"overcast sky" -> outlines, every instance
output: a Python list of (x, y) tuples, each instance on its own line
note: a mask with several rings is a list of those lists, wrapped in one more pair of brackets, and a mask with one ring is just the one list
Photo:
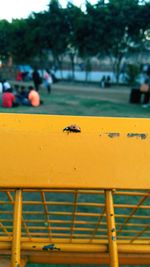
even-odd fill
[[(36, 12), (42, 11), (47, 9), (47, 5), (49, 4), (50, 0), (0, 0), (0, 19), (6, 19), (10, 21), (11, 21), (12, 18), (25, 18), (29, 16), (33, 11)], [(73, 4), (80, 6), (86, 1), (83, 0), (72, 0)], [(63, 6), (65, 6), (67, 2), (67, 0), (59, 0), (60, 4)], [(98, 1), (95, 0), (90, 0), (91, 3), (94, 4)]]

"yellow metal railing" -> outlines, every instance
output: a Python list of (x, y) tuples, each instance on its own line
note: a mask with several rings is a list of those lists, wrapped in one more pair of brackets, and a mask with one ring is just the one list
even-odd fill
[(0, 180), (0, 263), (5, 262), (4, 266), (10, 266), (10, 261), (12, 267), (24, 266), (28, 263), (73, 264), (107, 264), (113, 267), (128, 264), (150, 265), (150, 175), (149, 171), (150, 153), (150, 120), (132, 119), (91, 118), (23, 115), (11, 115), (5, 114), (0, 116), (0, 137), (1, 157)]
[[(111, 266), (118, 266), (118, 254), (120, 264), (131, 263), (134, 255), (134, 262), (139, 264), (150, 263), (150, 223), (150, 193), (147, 191), (134, 190), (123, 191), (117, 190), (113, 192), (110, 190), (69, 190), (65, 189), (61, 190), (57, 189), (22, 189), (15, 190), (1, 189), (0, 208), (0, 249), (1, 253), (12, 248), (12, 266), (18, 266), (14, 263), (19, 263), (22, 256), (32, 262), (33, 256), (35, 263), (37, 254), (37, 262), (59, 262), (62, 258), (62, 263), (66, 263), (65, 255), (69, 252), (72, 256), (71, 263), (86, 263), (86, 259), (81, 258), (87, 253), (88, 255), (88, 263), (97, 263), (102, 264), (110, 262)], [(73, 257), (74, 254), (81, 254), (79, 259)], [(53, 255), (52, 259), (48, 256)], [(110, 258), (107, 254), (110, 253)], [(90, 253), (92, 255), (90, 260)], [(94, 255), (96, 256), (93, 260)]]

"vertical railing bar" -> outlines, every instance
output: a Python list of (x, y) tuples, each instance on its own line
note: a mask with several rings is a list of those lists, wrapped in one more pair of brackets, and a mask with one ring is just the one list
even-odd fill
[[(22, 214), (22, 219), (23, 225), (28, 237), (29, 237), (30, 241), (31, 239), (31, 235), (29, 231), (28, 227), (23, 217), (23, 216)], [(7, 196), (10, 201), (13, 206), (14, 204), (14, 200), (10, 192), (8, 191), (6, 191)]]
[(108, 233), (108, 245), (109, 249), (110, 263), (110, 267), (117, 267), (119, 266), (118, 259), (118, 252), (117, 247), (116, 232), (115, 217), (114, 208), (113, 199), (112, 190), (106, 190), (105, 192), (106, 210), (107, 225)]
[(12, 267), (16, 267), (20, 266), (21, 258), (20, 253), (21, 255), (20, 251), (21, 243), (20, 245), (21, 239), (21, 231), (22, 213), (22, 191), (21, 189), (17, 189), (15, 193), (15, 201), (14, 205), (13, 220), (13, 232), (12, 249), (12, 256), (11, 260), (12, 264), (11, 265)]

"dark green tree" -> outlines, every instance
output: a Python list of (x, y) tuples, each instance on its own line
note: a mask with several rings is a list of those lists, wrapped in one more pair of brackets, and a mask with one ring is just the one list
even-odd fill
[(76, 48), (77, 46), (79, 56), (82, 58), (85, 64), (86, 76), (86, 81), (88, 78), (88, 74), (91, 70), (91, 57), (97, 55), (97, 53), (99, 49), (97, 41), (97, 27), (99, 27), (99, 21), (95, 19), (96, 11), (95, 6), (91, 5), (88, 1), (86, 4), (86, 12), (81, 15), (77, 21), (76, 26), (75, 36), (76, 42)]
[[(40, 67), (44, 67), (47, 63), (47, 57), (48, 59), (47, 50), (47, 46), (48, 30), (46, 29), (47, 19), (47, 12), (42, 12), (38, 13), (33, 13), (27, 20), (27, 33), (26, 37), (28, 41), (28, 51), (32, 51), (32, 61), (33, 65), (40, 65)], [(34, 63), (36, 62), (35, 58), (38, 58), (40, 63)]]
[(68, 25), (65, 11), (61, 6), (57, 0), (52, 0), (49, 5), (49, 9), (46, 15), (45, 20), (43, 31), (44, 29), (47, 33), (46, 40), (46, 48), (50, 50), (53, 57), (55, 63), (60, 65), (61, 68), (61, 56), (66, 52), (68, 44), (68, 39), (69, 29)]
[(11, 54), (11, 45), (12, 41), (10, 35), (11, 29), (11, 25), (8, 21), (4, 20), (1, 20), (0, 23), (0, 58), (3, 62), (7, 62), (8, 59)]
[(67, 49), (66, 51), (70, 58), (72, 70), (72, 78), (74, 81), (75, 73), (75, 56), (79, 55), (78, 54), (78, 42), (76, 32), (77, 34), (78, 26), (80, 19), (83, 15), (83, 14), (82, 10), (78, 7), (69, 2), (66, 9), (64, 10), (65, 14), (65, 16), (66, 22), (68, 26), (67, 25), (68, 31), (68, 37), (67, 41), (68, 41)]
[(16, 19), (12, 21), (11, 26), (11, 34), (10, 32), (11, 40), (11, 53), (13, 57), (14, 62), (17, 63), (26, 63), (30, 61), (30, 58), (32, 58), (33, 54), (31, 50), (29, 50), (29, 41), (28, 36), (29, 38), (27, 23), (26, 19)]
[(149, 15), (149, 9), (147, 9), (149, 4), (145, 4), (141, 5), (138, 0), (109, 0), (109, 3), (97, 7), (100, 13), (103, 11), (105, 15), (101, 24), (102, 31), (99, 31), (98, 34), (99, 44), (101, 40), (100, 50), (110, 57), (112, 63), (113, 69), (116, 74), (117, 82), (119, 77), (120, 67), (122, 60), (127, 56), (129, 52), (137, 51), (140, 43), (143, 39), (143, 34), (150, 23)]

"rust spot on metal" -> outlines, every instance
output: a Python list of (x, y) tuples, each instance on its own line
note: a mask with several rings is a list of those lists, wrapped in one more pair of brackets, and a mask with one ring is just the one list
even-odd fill
[(76, 133), (81, 132), (81, 128), (78, 126), (74, 124), (75, 125), (71, 125), (64, 128), (63, 131), (69, 132), (73, 132)]
[(147, 138), (147, 134), (143, 133), (128, 133), (127, 136), (129, 138), (141, 138), (139, 139), (143, 140)]
[(108, 134), (108, 137), (112, 138), (116, 138), (120, 136), (120, 133), (115, 132), (106, 133)]

